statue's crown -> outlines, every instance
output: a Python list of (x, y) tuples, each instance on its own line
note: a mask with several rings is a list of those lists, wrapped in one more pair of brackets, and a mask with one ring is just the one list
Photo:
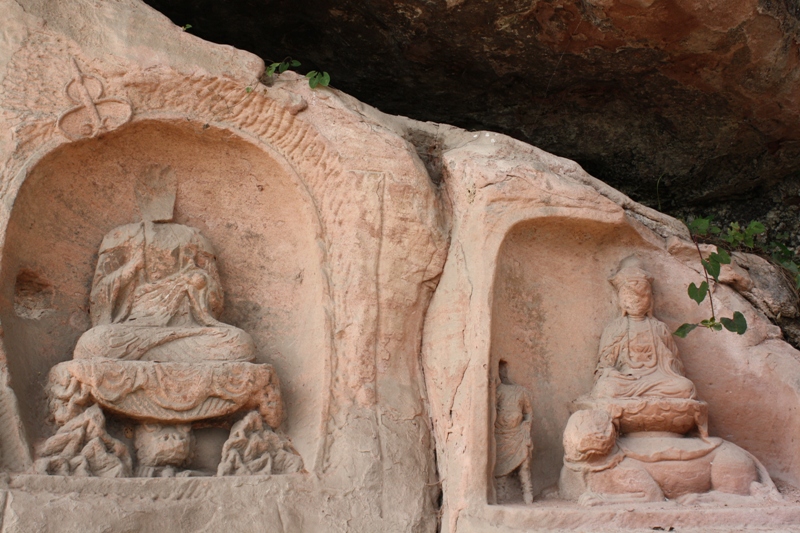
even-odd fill
[(616, 289), (618, 289), (628, 282), (633, 281), (646, 281), (652, 285), (653, 277), (647, 271), (642, 268), (639, 259), (634, 256), (629, 256), (620, 263), (620, 267), (616, 273), (609, 280)]

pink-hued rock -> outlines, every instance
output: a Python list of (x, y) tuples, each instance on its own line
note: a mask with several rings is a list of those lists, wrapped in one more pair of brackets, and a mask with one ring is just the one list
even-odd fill
[(622, 316), (615, 319), (604, 329), (600, 342), (598, 361), (591, 392), (575, 401), (579, 409), (570, 416), (563, 436), (564, 462), (558, 485), (558, 496), (585, 505), (656, 502), (675, 500), (681, 503), (704, 501), (724, 503), (752, 503), (747, 497), (780, 499), (775, 486), (766, 470), (755, 457), (733, 444), (708, 435), (708, 405), (696, 399), (696, 387), (687, 377), (671, 333), (663, 322), (654, 317), (653, 278), (633, 256), (624, 260), (610, 281), (617, 291)]
[[(136, 0), (87, 4), (80, 1), (0, 0), (5, 17), (0, 49), (0, 349), (0, 469), (10, 475), (3, 483), (3, 531), (186, 531), (221, 530), (450, 532), (597, 529), (615, 519), (625, 527), (652, 527), (654, 517), (666, 525), (783, 528), (800, 524), (800, 512), (793, 501), (764, 501), (733, 509), (661, 503), (628, 511), (585, 509), (567, 501), (497, 502), (495, 461), (530, 465), (530, 494), (536, 496), (557, 482), (564, 457), (562, 439), (573, 400), (591, 391), (603, 329), (618, 316), (617, 295), (607, 281), (623, 259), (635, 254), (653, 277), (653, 313), (667, 330), (708, 317), (685, 293), (687, 284), (699, 281), (700, 268), (671, 253), (669, 242), (689, 236), (681, 223), (642, 206), (588, 175), (578, 165), (502, 136), (387, 116), (331, 88), (310, 89), (303, 77), (284, 72), (269, 86), (262, 84), (263, 62), (248, 53), (199, 41)], [(774, 327), (730, 286), (712, 287), (720, 317), (741, 311), (750, 325), (745, 336), (699, 330), (675, 342), (687, 377), (708, 407), (708, 432), (747, 451), (789, 495), (800, 478), (793, 442), (800, 437), (800, 365), (797, 352), (777, 337)], [(495, 440), (498, 363), (503, 360), (519, 406), (500, 427), (531, 432)], [(165, 413), (199, 406), (209, 397), (243, 403), (242, 419), (170, 417)], [(47, 379), (73, 367), (82, 369), (64, 384), (74, 408), (48, 422)], [(270, 376), (269, 384), (223, 399), (238, 372)], [(117, 404), (135, 391), (166, 401), (157, 415)], [(508, 498), (527, 491), (517, 476), (506, 475)], [(105, 386), (113, 374), (142, 387)], [(202, 338), (191, 352), (178, 336)], [(188, 271), (171, 269), (172, 257), (187, 261)], [(120, 338), (139, 342), (137, 350), (120, 349)], [(262, 394), (275, 401), (256, 414)], [(151, 289), (165, 297), (147, 301)], [(176, 398), (164, 396), (174, 382)]]
[[(614, 511), (578, 512), (556, 499), (542, 499), (552, 494), (563, 464), (562, 435), (575, 399), (591, 392), (604, 328), (619, 316), (617, 295), (608, 280), (627, 256), (635, 255), (653, 277), (654, 314), (670, 333), (683, 323), (707, 319), (711, 311), (687, 298), (686, 286), (700, 282), (702, 268), (670, 253), (673, 239), (689, 239), (675, 221), (634, 204), (592, 179), (573, 163), (498, 135), (482, 132), (463, 135), (443, 148), (442, 172), (446, 195), (450, 199), (451, 247), (439, 285), (426, 315), (422, 356), (436, 435), (438, 465), (444, 488), (443, 529), (449, 531), (600, 530), (613, 521), (615, 527), (685, 526), (698, 528), (771, 527), (798, 523), (792, 502), (763, 499), (745, 505), (748, 510), (734, 516), (705, 507), (702, 512), (671, 501), (638, 508), (626, 505), (624, 520)], [(800, 429), (791, 412), (800, 400), (795, 383), (798, 361), (795, 350), (775, 336), (775, 328), (740, 295), (722, 283), (712, 288), (718, 317), (741, 311), (750, 325), (744, 336), (698, 329), (684, 339), (675, 339), (685, 372), (708, 407), (708, 431), (712, 437), (723, 437), (755, 456), (779, 484), (797, 484), (800, 469), (790, 452)], [(492, 479), (484, 474), (493, 470), (495, 444), (485, 428), (493, 426), (495, 411), (483, 398), (493, 398), (498, 361), (506, 361), (510, 381), (529, 387), (533, 397), (533, 449), (532, 472), (534, 504), (523, 508), (520, 488), (512, 501), (497, 501)], [(702, 410), (687, 414), (690, 427), (703, 422)]]
[(735, 445), (718, 438), (691, 438), (663, 435), (618, 437), (613, 417), (605, 410), (578, 410), (570, 417), (564, 435), (564, 462), (559, 481), (559, 496), (586, 506), (610, 504), (632, 504), (676, 500), (681, 503), (712, 502), (745, 505), (753, 501), (747, 498), (779, 497), (766, 469), (750, 454)]

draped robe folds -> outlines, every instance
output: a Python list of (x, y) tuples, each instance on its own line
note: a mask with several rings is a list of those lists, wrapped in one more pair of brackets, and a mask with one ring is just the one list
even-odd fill
[(696, 394), (694, 384), (684, 376), (683, 366), (678, 356), (677, 347), (665, 324), (654, 318), (647, 316), (640, 319), (624, 316), (613, 321), (604, 331), (601, 339), (599, 363), (595, 373), (595, 385), (591, 395), (596, 398), (632, 398), (650, 396), (669, 398), (679, 398), (694, 399)]
[(106, 235), (101, 246), (90, 298), (90, 310), (93, 327), (79, 339), (74, 355), (75, 359), (106, 358), (125, 360), (182, 361), (211, 360), (253, 361), (255, 349), (252, 339), (246, 332), (216, 320), (222, 310), (223, 296), (212, 247), (197, 229), (178, 224), (143, 222), (118, 227)]
[(495, 424), (496, 454), (496, 462), (494, 475), (498, 477), (506, 475), (512, 472), (522, 464), (529, 456), (532, 449), (531, 427), (532, 413), (532, 404), (528, 390), (519, 385), (500, 383), (497, 387), (497, 416)]

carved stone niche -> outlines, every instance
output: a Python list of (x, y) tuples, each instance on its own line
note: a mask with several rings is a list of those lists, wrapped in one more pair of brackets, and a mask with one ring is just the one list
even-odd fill
[[(493, 288), (490, 383), (510, 382), (530, 390), (532, 410), (531, 437), (532, 444), (531, 479), (534, 502), (523, 511), (524, 485), (513, 478), (494, 478), (494, 495), (499, 506), (509, 506), (509, 511), (487, 513), (512, 528), (535, 524), (546, 530), (554, 521), (565, 528), (599, 527), (600, 522), (618, 514), (621, 504), (657, 511), (660, 525), (685, 520), (697, 527), (719, 520), (749, 520), (745, 515), (772, 505), (776, 521), (795, 521), (794, 510), (781, 498), (760, 458), (774, 475), (785, 472), (791, 458), (757, 438), (758, 431), (781, 431), (770, 418), (770, 400), (757, 391), (766, 386), (764, 375), (743, 377), (735, 372), (738, 337), (732, 334), (704, 332), (681, 341), (670, 334), (683, 321), (695, 320), (684, 293), (693, 273), (643, 237), (647, 231), (631, 225), (553, 217), (525, 221), (512, 227), (500, 246)], [(595, 377), (599, 347), (622, 321), (616, 286), (646, 282), (653, 292), (654, 312), (643, 324), (667, 332), (655, 342), (672, 346), (677, 339), (683, 365), (663, 379), (648, 397), (613, 398), (604, 392), (610, 385)], [(568, 459), (591, 440), (595, 447), (617, 444), (615, 457), (625, 470), (608, 470), (598, 488), (623, 494), (597, 495), (586, 487), (570, 487), (584, 473), (565, 480), (565, 442), (569, 443)], [(721, 518), (708, 509), (728, 503), (742, 507), (741, 516)], [(587, 460), (588, 471), (606, 471), (609, 465), (593, 457)], [(502, 409), (490, 391), (490, 415), (500, 419)], [(634, 512), (624, 518), (629, 527), (640, 527), (643, 517)], [(623, 484), (650, 483), (636, 494), (626, 494)], [(692, 504), (706, 504), (704, 516), (693, 514)], [(624, 477), (636, 465), (645, 465), (631, 478)], [(497, 380), (498, 365), (505, 368), (505, 379)], [(500, 442), (495, 434), (495, 453), (500, 457)], [(713, 436), (724, 435), (742, 448)], [(698, 475), (695, 485), (683, 479)], [(782, 484), (795, 484), (791, 474)], [(645, 271), (628, 263), (648, 266)], [(725, 391), (738, 390), (736, 398)]]
[[(216, 128), (196, 124), (146, 121), (130, 124), (106, 135), (65, 145), (44, 157), (30, 172), (14, 203), (3, 253), (1, 316), (11, 378), (26, 432), (36, 451), (34, 468), (38, 473), (109, 477), (141, 476), (270, 474), (314, 469), (320, 435), (326, 359), (325, 322), (314, 213), (295, 176), (279, 156)], [(117, 281), (126, 268), (148, 282)], [(138, 290), (137, 301), (153, 301), (131, 311), (131, 294)], [(160, 271), (158, 265), (175, 265), (175, 271)], [(33, 293), (37, 288), (48, 291), (42, 298)], [(40, 303), (48, 309), (31, 309)]]
[(533, 399), (533, 447), (532, 474), (533, 494), (538, 495), (556, 483), (563, 463), (562, 436), (573, 400), (590, 389), (597, 356), (597, 345), (603, 326), (617, 315), (613, 289), (607, 281), (608, 275), (619, 263), (620, 256), (626, 257), (631, 249), (643, 244), (635, 232), (596, 222), (546, 219), (520, 224), (508, 233), (499, 252), (492, 310), (492, 359), (507, 361), (511, 380), (530, 389)]

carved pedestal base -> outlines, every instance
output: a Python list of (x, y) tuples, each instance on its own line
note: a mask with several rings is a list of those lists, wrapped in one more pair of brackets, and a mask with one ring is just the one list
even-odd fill
[(232, 426), (229, 438), (223, 446), (222, 458), (217, 471), (217, 476), (242, 475), (264, 475), (293, 473), (303, 471), (303, 461), (288, 439), (275, 433), (267, 426), (263, 422), (257, 412), (251, 412), (243, 419)]
[(37, 449), (38, 458), (34, 464), (34, 472), (41, 474), (72, 476), (125, 477), (132, 476), (132, 463), (128, 449), (123, 443), (112, 437), (106, 432), (104, 415), (98, 405), (93, 405), (61, 427), (58, 432)]
[(670, 499), (691, 503), (700, 499), (726, 501), (743, 497), (758, 496), (777, 497), (777, 491), (766, 470), (754, 456), (735, 445), (718, 438), (697, 438), (678, 436), (666, 436), (658, 432), (645, 432), (632, 437), (618, 437), (612, 417), (604, 410), (578, 410), (570, 417), (564, 435), (564, 463), (559, 482), (560, 497), (584, 504), (655, 502)]
[(69, 405), (97, 403), (106, 410), (137, 420), (152, 421), (164, 424), (179, 424), (227, 416), (245, 410), (257, 409), (271, 427), (277, 428), (282, 421), (283, 415), (279, 381), (272, 365), (241, 362), (202, 361), (195, 363), (175, 363), (144, 361), (122, 361), (110, 359), (72, 360), (57, 364), (49, 374), (49, 392), (52, 410), (56, 419), (63, 418), (59, 413), (74, 410)]
[(106, 433), (104, 410), (138, 422), (135, 434), (135, 445), (137, 461), (136, 475), (140, 477), (166, 477), (191, 475), (199, 473), (184, 470), (192, 460), (194, 445), (192, 423), (212, 419), (230, 420), (243, 411), (249, 411), (244, 418), (233, 424), (229, 438), (223, 449), (218, 475), (266, 475), (299, 472), (303, 470), (303, 462), (287, 438), (274, 432), (280, 425), (283, 415), (279, 382), (271, 365), (242, 362), (211, 361), (195, 363), (167, 363), (148, 361), (122, 361), (109, 359), (70, 360), (55, 366), (49, 376), (50, 407), (55, 421), (62, 427), (39, 450), (35, 471), (42, 474), (123, 477), (132, 476), (132, 463), (128, 447)]
[(683, 435), (696, 428), (703, 439), (708, 438), (708, 406), (705, 402), (693, 399), (653, 397), (619, 398), (595, 398), (588, 395), (578, 398), (572, 405), (572, 411), (597, 409), (608, 413), (614, 421), (620, 435), (639, 432), (665, 432)]
[(190, 424), (173, 425), (151, 424), (142, 424), (136, 427), (135, 438), (135, 445), (138, 464), (136, 471), (136, 477), (174, 477), (178, 469), (187, 465), (191, 460), (194, 450), (194, 438)]

